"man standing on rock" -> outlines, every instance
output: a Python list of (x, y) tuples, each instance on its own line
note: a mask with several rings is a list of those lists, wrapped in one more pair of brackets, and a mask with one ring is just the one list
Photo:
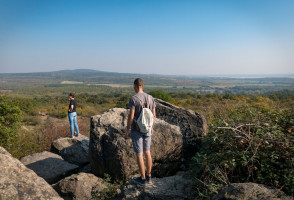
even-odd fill
[[(153, 97), (143, 92), (143, 79), (137, 78), (134, 82), (134, 89), (136, 93), (135, 95), (131, 97), (128, 106), (130, 110), (126, 130), (126, 138), (132, 138), (133, 147), (137, 157), (137, 161), (141, 176), (134, 179), (136, 181), (142, 184), (144, 184), (151, 181), (151, 177), (152, 159), (150, 151), (151, 141), (151, 136), (153, 133), (153, 128), (147, 133), (141, 133), (136, 126), (136, 120), (138, 119), (143, 108), (142, 105), (146, 105), (152, 111), (154, 122), (156, 118), (155, 108), (156, 106)], [(146, 161), (146, 175), (145, 172), (145, 167), (144, 163), (143, 154), (145, 155)], [(129, 133), (131, 129), (131, 134)]]

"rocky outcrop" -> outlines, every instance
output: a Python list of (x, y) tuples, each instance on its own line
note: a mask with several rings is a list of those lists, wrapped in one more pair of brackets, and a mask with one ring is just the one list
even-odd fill
[(147, 184), (143, 186), (138, 184), (131, 179), (128, 181), (121, 187), (120, 192), (115, 199), (121, 199), (125, 200), (130, 199), (144, 199), (165, 200), (192, 199), (195, 199), (195, 195), (193, 198), (191, 183), (191, 181), (182, 175), (176, 175), (172, 176), (163, 178), (153, 178), (151, 184)]
[[(152, 137), (151, 152), (154, 162), (153, 171), (153, 175), (160, 177), (171, 175), (178, 170), (182, 162), (191, 158), (197, 151), (200, 144), (197, 139), (206, 134), (207, 130), (207, 126), (205, 118), (197, 112), (177, 107), (161, 100), (156, 99), (156, 110), (157, 118), (154, 129), (154, 133)], [(90, 137), (89, 156), (93, 173), (102, 177), (104, 173), (108, 173), (113, 177), (126, 180), (136, 172), (137, 166), (134, 153), (133, 153), (131, 141), (124, 139), (126, 123), (127, 125), (128, 110), (120, 108), (114, 108), (101, 115), (91, 117)]]
[(61, 179), (72, 174), (78, 169), (78, 165), (71, 164), (63, 160), (62, 157), (56, 154), (49, 152), (45, 151), (41, 153), (37, 153), (22, 158), (21, 161), (24, 164), (30, 169), (34, 171), (37, 175), (45, 179), (49, 184), (55, 183)]
[(0, 147), (0, 199), (6, 200), (11, 199), (17, 200), (32, 199), (43, 199), (62, 200), (57, 193), (45, 180), (41, 178), (34, 172), (26, 167), (18, 160), (12, 157), (4, 148)]
[(285, 196), (285, 194), (279, 190), (274, 188), (271, 188), (261, 184), (253, 183), (232, 183), (226, 188), (218, 194), (213, 197), (212, 200), (237, 200), (241, 199), (248, 200), (256, 200), (254, 199), (263, 200), (293, 200), (294, 198), (289, 196)]
[[(103, 114), (91, 117), (91, 127), (89, 153), (90, 162), (93, 173), (98, 176), (102, 176), (106, 173), (111, 175), (112, 177), (126, 180), (138, 171), (137, 164), (131, 140), (125, 140), (125, 129), (127, 122), (128, 112), (126, 109), (118, 108), (114, 108)], [(181, 164), (181, 160), (183, 144), (182, 137), (179, 126), (169, 124), (163, 120), (157, 119), (154, 128), (154, 133), (152, 136), (151, 152), (153, 159), (153, 175), (161, 177), (173, 174), (178, 171)]]
[(188, 160), (195, 155), (198, 150), (200, 146), (198, 138), (207, 134), (207, 124), (206, 120), (203, 115), (197, 112), (187, 109), (181, 108), (159, 99), (155, 99), (156, 103), (156, 112), (157, 118), (161, 119), (169, 123), (180, 127), (180, 130), (183, 137), (183, 159)]
[(92, 193), (97, 193), (101, 191), (107, 187), (104, 184), (104, 180), (95, 176), (95, 175), (87, 173), (78, 173), (80, 174), (75, 174), (70, 176), (63, 179), (53, 186), (56, 191), (66, 200), (73, 200), (71, 199), (78, 200), (87, 200), (91, 198), (92, 197)]
[(81, 172), (87, 173), (91, 173), (92, 172), (91, 165), (89, 164), (85, 166), (80, 169)]
[(56, 153), (62, 156), (63, 159), (68, 162), (81, 166), (87, 165), (89, 162), (88, 156), (89, 146), (89, 138), (86, 136), (80, 134), (79, 137), (70, 138), (68, 137), (60, 138), (55, 140), (52, 144), (51, 148), (51, 152)]

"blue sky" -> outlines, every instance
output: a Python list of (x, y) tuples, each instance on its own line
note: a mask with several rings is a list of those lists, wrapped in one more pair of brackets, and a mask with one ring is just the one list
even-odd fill
[(103, 71), (184, 75), (261, 74), (285, 74), (294, 73), (294, 0), (202, 0), (138, 0), (134, 1), (120, 0), (98, 0), (94, 1), (80, 0), (0, 0), (0, 73), (13, 72), (34, 72), (51, 71), (67, 69), (94, 69)]

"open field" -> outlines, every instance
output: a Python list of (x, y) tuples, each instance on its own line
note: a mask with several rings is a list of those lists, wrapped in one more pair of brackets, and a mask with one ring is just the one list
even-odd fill
[[(115, 93), (124, 92), (128, 94), (132, 93), (132, 83), (135, 78), (140, 77), (144, 79), (145, 87), (145, 91), (162, 90), (166, 92), (188, 92), (196, 94), (205, 94), (212, 93), (223, 94), (227, 93), (234, 94), (263, 94), (273, 91), (290, 90), (294, 90), (294, 78), (281, 77), (261, 78), (234, 78), (212, 77), (196, 77), (180, 76), (176, 77), (159, 75), (129, 74), (105, 72), (90, 70), (64, 70), (64, 71), (40, 73), (14, 74), (0, 74), (0, 90), (4, 93), (12, 92), (12, 95), (38, 95), (42, 94), (51, 95), (63, 95), (69, 91), (88, 93), (93, 94), (108, 93)], [(111, 87), (111, 90), (107, 89)]]

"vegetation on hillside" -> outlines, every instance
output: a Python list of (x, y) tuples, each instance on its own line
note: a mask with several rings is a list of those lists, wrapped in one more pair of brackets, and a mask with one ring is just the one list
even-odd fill
[(210, 127), (208, 135), (201, 140), (202, 144), (200, 151), (196, 154), (191, 163), (195, 185), (197, 191), (201, 198), (206, 198), (216, 193), (228, 184), (238, 182), (254, 182), (276, 187), (289, 195), (294, 195), (294, 108), (289, 108), (273, 107), (267, 108), (262, 105), (256, 106), (243, 106), (230, 112), (217, 120)]
[[(146, 87), (146, 91), (150, 91), (159, 89), (168, 92), (189, 92), (199, 94), (206, 94), (210, 93), (223, 94), (262, 94), (274, 91), (279, 91), (284, 89), (293, 90), (294, 82), (294, 78), (279, 77), (257, 78), (237, 78), (215, 77), (172, 76), (139, 74), (115, 73), (92, 70), (64, 70), (63, 71), (36, 73), (0, 74), (0, 91), (12, 92), (12, 94), (41, 95), (45, 94), (49, 96), (54, 95), (61, 95), (65, 92), (72, 91), (78, 93), (86, 92), (94, 94), (112, 91), (123, 92), (132, 92), (132, 83), (134, 79), (140, 77), (144, 79), (144, 83)], [(286, 75), (289, 77), (293, 77), (293, 75)], [(109, 86), (114, 85), (114, 87)]]
[[(195, 187), (198, 191), (199, 198), (206, 198), (210, 195), (216, 193), (228, 183), (253, 181), (276, 187), (293, 196), (294, 180), (294, 121), (294, 90), (282, 90), (274, 92), (266, 92), (262, 94), (248, 94), (244, 95), (228, 93), (224, 94), (211, 93), (201, 94), (176, 88), (145, 88), (147, 92), (156, 98), (162, 99), (178, 106), (199, 112), (206, 117), (209, 128), (209, 132), (207, 136), (201, 139), (202, 147), (192, 160), (190, 167), (194, 174)], [(134, 93), (132, 88), (115, 88), (103, 86), (66, 85), (61, 87), (57, 86), (36, 87), (17, 89), (7, 95), (0, 95), (0, 146), (4, 146), (13, 156), (20, 158), (27, 155), (45, 150), (50, 150), (51, 142), (57, 138), (69, 135), (69, 130), (67, 116), (68, 101), (67, 96), (70, 91), (75, 91), (78, 104), (78, 123), (82, 134), (89, 135), (89, 118), (94, 115), (100, 114), (113, 107), (126, 107), (130, 97)]]
[(12, 144), (13, 146), (14, 141), (17, 137), (17, 130), (20, 126), (20, 124), (22, 117), (22, 113), (19, 107), (14, 104), (13, 101), (9, 100), (8, 98), (4, 96), (0, 96), (0, 145), (4, 147), (5, 148), (9, 148)]

